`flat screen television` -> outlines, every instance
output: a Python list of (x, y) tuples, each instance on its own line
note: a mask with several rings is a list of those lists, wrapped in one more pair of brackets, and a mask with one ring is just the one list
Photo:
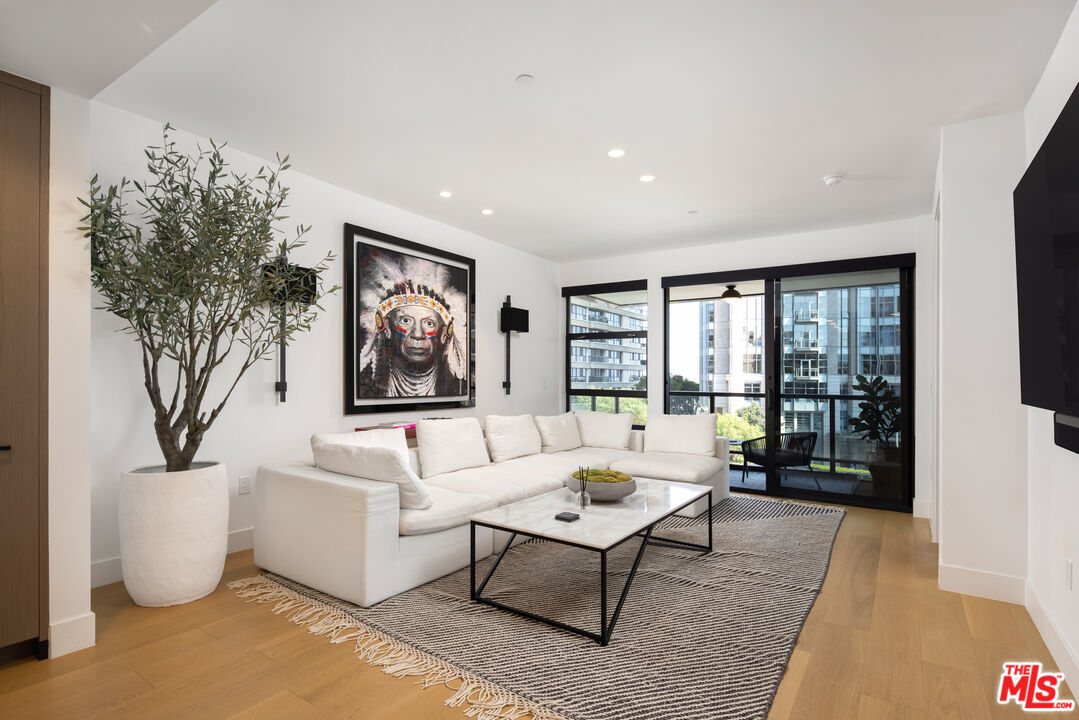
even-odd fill
[(1079, 416), (1079, 91), (1077, 87), (1013, 193), (1014, 210), (1022, 403), (1070, 416)]

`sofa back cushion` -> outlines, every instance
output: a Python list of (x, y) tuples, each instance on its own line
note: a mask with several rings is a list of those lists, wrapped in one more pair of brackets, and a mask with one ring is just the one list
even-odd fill
[(672, 452), (703, 455), (714, 455), (717, 424), (717, 414), (669, 415), (662, 414), (650, 415), (645, 429), (644, 452)]
[(523, 456), (541, 453), (541, 438), (532, 417), (527, 415), (507, 416), (488, 415), (485, 419), (486, 438), (491, 460), (496, 463)]
[(543, 452), (551, 453), (575, 449), (582, 446), (581, 438), (576, 419), (572, 413), (567, 412), (561, 415), (553, 416), (535, 416), (535, 423), (541, 438)]
[(634, 417), (632, 413), (622, 413), (616, 414), (591, 411), (575, 411), (582, 446), (621, 449), (627, 449), (629, 445), (629, 439)]
[(417, 445), (420, 462), (421, 473), (424, 478), (461, 469), (481, 466), (490, 464), (490, 459), (480, 426), (475, 417), (431, 420), (420, 420), (416, 423)]
[(404, 428), (395, 428), (391, 429), (376, 429), (346, 433), (330, 434), (316, 434), (311, 437), (311, 444), (313, 449), (316, 444), (333, 444), (363, 447), (385, 447), (395, 450), (407, 459), (409, 450)]
[(323, 469), (333, 472), (385, 482), (397, 484), (399, 489), (399, 508), (422, 510), (431, 507), (433, 500), (424, 483), (410, 467), (406, 454), (402, 454), (393, 448), (317, 442), (312, 438), (312, 449), (316, 464)]

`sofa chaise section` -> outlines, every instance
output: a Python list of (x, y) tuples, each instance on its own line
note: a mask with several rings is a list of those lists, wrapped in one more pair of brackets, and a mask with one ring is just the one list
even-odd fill
[[(482, 495), (432, 489), (435, 505), (423, 511), (400, 511), (397, 485), (324, 471), (312, 465), (298, 463), (273, 467), (258, 469), (255, 509), (255, 565), (339, 598), (365, 607), (464, 567), (468, 563), (470, 538), (467, 517), (474, 513), (497, 506), (497, 501)], [(486, 557), (492, 550), (492, 532), (479, 527), (476, 537), (477, 557)], [(410, 531), (423, 534), (401, 534), (402, 520)], [(450, 527), (434, 529), (458, 521)]]

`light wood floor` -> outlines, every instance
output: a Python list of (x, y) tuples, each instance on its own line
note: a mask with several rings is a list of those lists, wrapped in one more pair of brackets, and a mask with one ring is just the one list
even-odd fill
[[(118, 583), (93, 591), (98, 644), (93, 648), (45, 662), (17, 660), (0, 665), (0, 718), (260, 718), (353, 718), (367, 720), (466, 720), (462, 711), (442, 705), (450, 692), (441, 686), (422, 690), (410, 679), (395, 679), (355, 659), (348, 644), (331, 645), (260, 606), (243, 602), (223, 588), (203, 600), (174, 608), (150, 609), (135, 607)], [(936, 586), (936, 546), (930, 542), (927, 522), (901, 514), (851, 508), (839, 531), (827, 580), (801, 634), (769, 716), (770, 720), (814, 720), (1024, 717), (1015, 705), (1000, 707), (993, 700), (1003, 661), (1038, 660), (1057, 669), (1024, 607), (939, 591)], [(250, 550), (229, 556), (224, 581), (255, 574)]]

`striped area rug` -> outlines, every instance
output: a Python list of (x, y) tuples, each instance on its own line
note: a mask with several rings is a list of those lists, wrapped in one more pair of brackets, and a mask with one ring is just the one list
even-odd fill
[[(230, 584), (241, 596), (272, 605), (274, 611), (337, 643), (353, 643), (360, 658), (399, 677), (414, 676), (425, 686), (445, 684), (458, 690), (446, 703), (479, 720), (532, 717), (536, 720), (748, 720), (766, 717), (798, 634), (825, 578), (834, 539), (845, 512), (840, 508), (735, 495), (718, 503), (714, 510), (714, 551), (708, 555), (662, 546), (649, 546), (608, 646), (469, 600), (467, 568), (368, 608), (360, 608), (270, 573)], [(549, 542), (532, 541), (511, 549), (488, 586), (484, 595), (583, 627), (598, 627), (598, 554)], [(609, 555), (609, 607), (614, 607), (636, 551), (637, 541), (629, 541)], [(696, 519), (671, 518), (655, 534), (703, 543), (706, 515)]]

